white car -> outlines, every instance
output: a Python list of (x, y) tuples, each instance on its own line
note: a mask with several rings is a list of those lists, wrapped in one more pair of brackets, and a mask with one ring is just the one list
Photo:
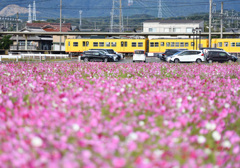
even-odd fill
[(137, 61), (141, 61), (146, 62), (146, 58), (145, 51), (143, 50), (135, 50), (133, 56), (133, 62)]
[(185, 50), (187, 51), (182, 51), (175, 54), (171, 56), (168, 56), (166, 59), (167, 62), (173, 62), (177, 63), (182, 62), (195, 62), (200, 63), (205, 61), (205, 57), (202, 51), (203, 50)]

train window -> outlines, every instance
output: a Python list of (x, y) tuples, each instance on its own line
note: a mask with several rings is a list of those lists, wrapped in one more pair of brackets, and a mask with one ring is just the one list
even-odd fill
[(228, 42), (224, 42), (224, 47), (228, 47)]
[(231, 45), (231, 47), (235, 47), (235, 42), (232, 42)]
[(111, 46), (114, 47), (116, 47), (116, 45), (117, 47), (116, 42), (111, 42)]
[(236, 45), (236, 47), (240, 47), (240, 42), (237, 42)]
[(106, 42), (105, 45), (106, 43), (106, 47), (110, 47), (110, 42)]
[(159, 47), (159, 43), (157, 42), (155, 42), (155, 47)]
[(78, 47), (78, 42), (73, 42), (73, 46), (76, 47)]
[(174, 42), (171, 42), (171, 47), (174, 47)]
[(138, 47), (143, 47), (143, 43), (141, 42), (139, 42), (138, 45)]
[(86, 44), (87, 48), (89, 46), (89, 42), (87, 40)]
[(125, 47), (127, 47), (127, 42), (125, 42)]
[(182, 41), (180, 44), (180, 47), (184, 47), (184, 43)]
[(70, 46), (70, 42), (68, 42), (68, 46)]
[(83, 41), (83, 46), (86, 46), (86, 43), (87, 42)]
[(222, 42), (219, 42), (218, 45), (218, 47), (222, 47)]
[(185, 42), (185, 47), (189, 47), (189, 43), (187, 42)]
[(176, 42), (176, 47), (179, 47), (179, 42)]
[(195, 43), (193, 42), (191, 42), (191, 46), (195, 46)]
[(168, 48), (170, 46), (170, 42), (167, 42), (166, 45)]
[(93, 47), (98, 47), (98, 42), (93, 42)]
[(99, 46), (102, 47), (104, 47), (104, 42), (99, 42)]
[(150, 44), (150, 47), (154, 47), (154, 43), (152, 41)]
[(164, 46), (164, 42), (161, 42), (161, 46)]
[(132, 42), (132, 47), (136, 47), (136, 42)]

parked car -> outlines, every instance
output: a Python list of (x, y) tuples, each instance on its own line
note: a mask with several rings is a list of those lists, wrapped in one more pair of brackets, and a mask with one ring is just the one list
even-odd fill
[(231, 55), (230, 53), (231, 59), (234, 63), (235, 62), (238, 60), (238, 57), (234, 55)]
[(146, 62), (146, 58), (145, 51), (143, 50), (135, 50), (133, 56), (133, 62), (137, 61), (141, 61)]
[(116, 55), (110, 55), (105, 53), (107, 52), (96, 50), (91, 50), (87, 51), (86, 50), (83, 54), (82, 52), (81, 59), (82, 60), (84, 60), (84, 62), (93, 61), (101, 61), (105, 62), (114, 61), (112, 62), (118, 61), (118, 56)]
[(159, 55), (160, 60), (166, 61), (166, 58), (169, 56), (175, 55), (174, 54), (188, 49), (167, 49), (163, 54)]
[(116, 52), (112, 49), (89, 49), (92, 50), (96, 50), (103, 51), (110, 55), (117, 55), (118, 56), (118, 60), (119, 60), (123, 59), (123, 55)]
[(167, 62), (173, 62), (177, 63), (182, 62), (195, 62), (200, 63), (205, 61), (205, 58), (203, 52), (200, 50), (185, 50), (187, 51), (182, 51), (175, 54), (171, 56), (167, 57)]
[(212, 51), (208, 51), (206, 55), (206, 61), (210, 63), (215, 62), (222, 62), (233, 61), (237, 61), (237, 58), (235, 56), (231, 55), (228, 53), (224, 51), (214, 50), (210, 50)]

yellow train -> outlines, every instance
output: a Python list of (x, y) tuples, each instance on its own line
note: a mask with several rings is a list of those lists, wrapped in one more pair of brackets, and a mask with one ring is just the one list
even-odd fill
[[(65, 51), (74, 55), (79, 55), (81, 53), (90, 49), (101, 49), (105, 48), (112, 49), (119, 53), (128, 54), (132, 54), (136, 50), (143, 50), (149, 53), (162, 53), (166, 51), (166, 49), (182, 48), (191, 50), (196, 49), (208, 47), (209, 43), (209, 39), (183, 39), (177, 38), (179, 39), (150, 39), (152, 40), (144, 39), (67, 39), (65, 42)], [(212, 39), (212, 47), (221, 48), (230, 53), (236, 53), (240, 52), (240, 39)]]

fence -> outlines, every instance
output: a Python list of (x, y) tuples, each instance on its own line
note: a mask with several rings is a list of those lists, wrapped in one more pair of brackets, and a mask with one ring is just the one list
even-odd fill
[(20, 55), (0, 55), (0, 61), (2, 61), (2, 58), (11, 59), (16, 59), (17, 62), (19, 58), (20, 59), (28, 58), (37, 59), (41, 61), (42, 60), (46, 60), (46, 58), (51, 58), (49, 59), (54, 58), (54, 59), (61, 58), (67, 58), (70, 56), (67, 54), (22, 54)]

